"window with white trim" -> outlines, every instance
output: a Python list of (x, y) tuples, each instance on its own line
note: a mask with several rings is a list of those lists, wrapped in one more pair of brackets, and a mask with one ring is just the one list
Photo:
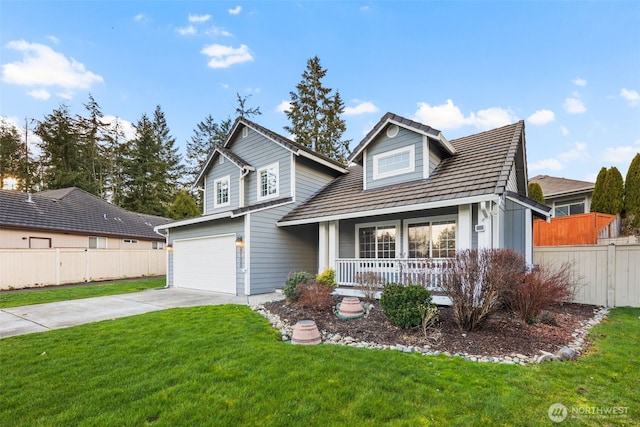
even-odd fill
[(258, 200), (261, 200), (276, 197), (279, 195), (279, 163), (274, 163), (258, 170), (257, 176), (258, 178)]
[(559, 202), (561, 203), (556, 202), (554, 209), (554, 216), (557, 217), (565, 216), (585, 213), (585, 204), (584, 200), (571, 200), (573, 201)]
[(373, 156), (373, 179), (377, 179), (389, 177), (406, 173), (414, 172), (415, 168), (415, 148), (414, 144), (409, 146), (378, 154)]
[(107, 245), (107, 238), (105, 237), (97, 237), (89, 236), (88, 239), (88, 248), (93, 249), (106, 249)]
[(214, 181), (214, 189), (215, 193), (214, 204), (214, 208), (230, 205), (230, 196), (229, 192), (230, 188), (230, 176), (225, 176)]
[(358, 258), (396, 258), (397, 253), (396, 249), (398, 232), (399, 227), (397, 223), (386, 223), (373, 225), (365, 224), (355, 226), (358, 238)]
[(430, 221), (412, 222), (406, 225), (407, 233), (407, 254), (408, 258), (450, 258), (455, 256), (456, 244), (456, 220), (447, 220), (445, 221)]
[(164, 242), (160, 242), (154, 241), (152, 243), (152, 249), (155, 250), (159, 250), (164, 249)]

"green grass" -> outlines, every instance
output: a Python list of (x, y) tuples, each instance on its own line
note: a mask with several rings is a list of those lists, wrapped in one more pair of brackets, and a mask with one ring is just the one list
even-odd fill
[(102, 284), (81, 285), (59, 288), (46, 288), (23, 290), (16, 292), (12, 292), (0, 291), (0, 308), (4, 308), (61, 301), (94, 297), (122, 294), (141, 291), (148, 289), (164, 287), (166, 282), (164, 278), (153, 278), (149, 279), (126, 281)]
[(0, 340), (0, 426), (237, 426), (311, 426), (356, 425), (360, 426), (481, 425), (535, 426), (552, 424), (547, 415), (548, 406), (559, 401), (569, 408), (628, 406), (626, 418), (569, 418), (560, 425), (636, 425), (640, 420), (640, 309), (613, 309), (608, 320), (592, 329), (595, 345), (589, 355), (573, 362), (523, 366), (472, 363), (458, 358), (437, 357), (330, 345), (296, 346), (280, 342), (279, 334), (258, 314), (244, 306), (226, 305), (175, 309)]

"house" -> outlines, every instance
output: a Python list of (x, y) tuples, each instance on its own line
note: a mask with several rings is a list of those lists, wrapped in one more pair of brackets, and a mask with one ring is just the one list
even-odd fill
[(79, 188), (68, 188), (39, 192), (33, 194), (8, 190), (0, 190), (0, 249), (84, 248), (91, 249), (164, 249), (164, 237), (153, 230), (155, 226), (170, 223), (170, 219), (156, 216), (134, 213), (118, 207)]
[(401, 280), (402, 276), (437, 273), (457, 250), (469, 248), (512, 248), (522, 253), (528, 262), (532, 261), (532, 216), (550, 218), (550, 208), (527, 198), (527, 178), (524, 121), (449, 142), (437, 129), (387, 112), (355, 149), (346, 167), (245, 118), (237, 118), (224, 144), (212, 151), (195, 182), (205, 193), (205, 207), (203, 215), (156, 227), (159, 232), (165, 233), (170, 251), (167, 278), (169, 286), (194, 288), (247, 295), (269, 292), (282, 286), (290, 272), (336, 270), (339, 285), (355, 285), (359, 273), (375, 273), (387, 280)]
[(546, 205), (552, 207), (554, 217), (560, 217), (570, 215), (589, 213), (594, 186), (595, 184), (590, 182), (543, 175), (538, 175), (530, 179), (529, 183), (537, 183), (541, 186)]

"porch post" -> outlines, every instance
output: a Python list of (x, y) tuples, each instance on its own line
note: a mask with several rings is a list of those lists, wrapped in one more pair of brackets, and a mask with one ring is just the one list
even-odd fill
[(471, 249), (472, 223), (471, 205), (459, 205), (458, 208), (458, 221), (457, 245), (456, 249), (460, 250)]
[(318, 273), (325, 271), (329, 266), (329, 228), (327, 222), (319, 222), (318, 255)]
[(481, 201), (478, 206), (478, 225), (482, 227), (478, 231), (477, 245), (478, 243), (478, 249), (488, 249), (492, 247), (493, 225), (491, 209), (491, 201)]
[(335, 270), (336, 268), (336, 258), (338, 258), (338, 221), (330, 221), (328, 224), (328, 268)]
[(532, 213), (531, 209), (525, 209), (525, 260), (528, 265), (533, 265), (533, 224)]

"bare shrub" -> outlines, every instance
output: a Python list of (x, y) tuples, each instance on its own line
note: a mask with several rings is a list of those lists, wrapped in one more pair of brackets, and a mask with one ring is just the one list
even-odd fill
[(372, 272), (365, 272), (361, 273), (356, 273), (355, 280), (358, 285), (359, 289), (363, 292), (364, 300), (369, 301), (375, 301), (377, 292), (381, 291), (384, 285), (382, 276), (378, 273)]
[(572, 263), (564, 263), (558, 268), (554, 269), (547, 266), (537, 268), (525, 274), (524, 279), (519, 285), (509, 290), (505, 295), (505, 301), (510, 308), (514, 311), (523, 322), (529, 323), (533, 323), (539, 320), (542, 310), (553, 305), (559, 304), (571, 299), (575, 294), (576, 286), (572, 279)]
[(329, 310), (332, 306), (334, 301), (332, 297), (333, 287), (311, 280), (299, 284), (297, 288), (298, 298), (297, 302), (301, 307), (308, 308), (319, 311)]
[(455, 319), (459, 328), (467, 331), (476, 330), (499, 308), (508, 289), (519, 284), (526, 269), (526, 264), (522, 255), (510, 249), (486, 249), (480, 250), (472, 249), (457, 252), (451, 267), (444, 272), (443, 277), (442, 288), (450, 298)]
[(431, 335), (428, 333), (429, 329), (434, 327), (439, 319), (440, 313), (439, 309), (436, 305), (432, 304), (423, 304), (418, 307), (422, 318), (422, 326), (423, 332), (426, 338), (430, 338), (434, 334)]

